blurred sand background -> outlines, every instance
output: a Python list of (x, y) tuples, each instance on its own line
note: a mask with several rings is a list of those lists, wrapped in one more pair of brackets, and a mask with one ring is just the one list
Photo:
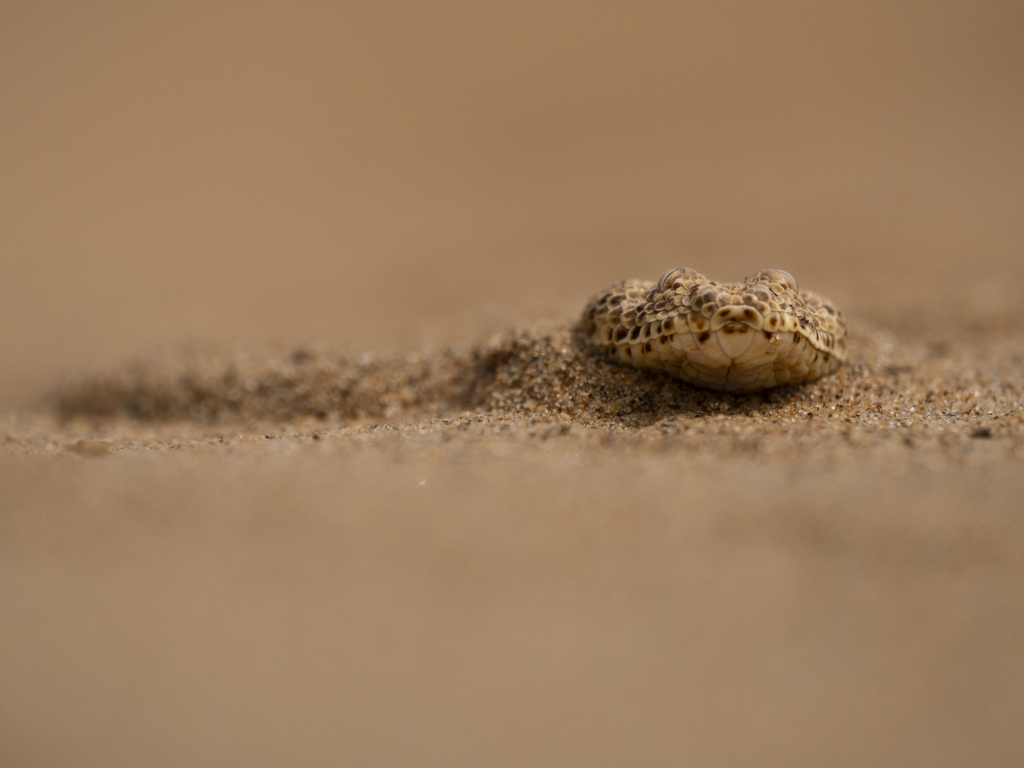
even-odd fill
[[(809, 2), (232, 4), (214, 3), (4, 3), (0, 8), (0, 410), (12, 449), (0, 454), (0, 761), (5, 765), (1015, 765), (1024, 751), (1024, 471), (1019, 393), (1024, 363), (1024, 5), (1017, 2)], [(560, 439), (414, 439), (415, 421), (398, 424), (399, 440), (329, 431), (314, 446), (306, 425), (274, 424), (304, 439), (258, 441), (234, 429), (234, 450), (210, 447), (211, 426), (56, 422), (45, 403), (58, 384), (183, 341), (312, 344), (383, 354), (477, 342), (503, 327), (574, 319), (591, 293), (623, 277), (655, 278), (670, 266), (692, 266), (715, 280), (737, 280), (771, 265), (834, 299), (863, 332), (861, 382), (882, 339), (898, 350), (938, 350), (950, 360), (944, 381), (973, 380), (1005, 395), (998, 408), (968, 413), (926, 451), (879, 433), (872, 443), (768, 428), (766, 450), (741, 452), (722, 434), (708, 451), (643, 432), (606, 445), (570, 430)], [(83, 436), (118, 448), (100, 457), (65, 449)], [(994, 439), (970, 439), (987, 417)]]

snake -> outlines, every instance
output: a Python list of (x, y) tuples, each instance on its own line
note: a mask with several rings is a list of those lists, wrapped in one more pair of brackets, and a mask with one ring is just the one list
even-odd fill
[(828, 299), (809, 291), (801, 291), (791, 274), (781, 269), (766, 269), (740, 283), (715, 283), (691, 268), (676, 268), (665, 272), (658, 281), (624, 280), (595, 295), (585, 307), (579, 326), (584, 343), (613, 361), (644, 370), (661, 371), (699, 388), (740, 393), (809, 382), (835, 372), (847, 357), (847, 326), (838, 308)]

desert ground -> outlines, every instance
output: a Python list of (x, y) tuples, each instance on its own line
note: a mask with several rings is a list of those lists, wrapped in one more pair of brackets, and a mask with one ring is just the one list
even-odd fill
[[(104, 1), (88, 6), (5, 5), (0, 11), (0, 665), (0, 762), (5, 766), (267, 765), (506, 766), (1015, 766), (1024, 754), (1024, 183), (1024, 12), (1020, 3), (481, 3), (237, 6), (222, 2), (133, 4)], [(718, 394), (607, 362), (583, 348), (573, 328), (589, 296), (624, 277), (652, 279), (676, 265), (732, 282), (772, 266), (834, 300), (850, 323), (850, 358), (833, 377), (746, 395)]]

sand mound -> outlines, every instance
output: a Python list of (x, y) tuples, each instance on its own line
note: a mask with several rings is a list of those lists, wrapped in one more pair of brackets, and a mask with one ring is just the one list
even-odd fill
[(503, 332), (480, 344), (449, 348), (441, 352), (383, 356), (366, 353), (356, 354), (304, 347), (282, 353), (263, 348), (183, 348), (167, 350), (108, 373), (64, 386), (55, 399), (61, 416), (126, 417), (142, 421), (214, 421), (240, 419), (291, 420), (310, 416), (326, 420), (373, 418), (431, 418), (464, 411), (498, 412), (508, 414), (557, 414), (576, 421), (627, 420), (638, 424), (676, 414), (702, 411), (707, 403), (740, 402), (753, 406), (790, 399), (798, 388), (782, 389), (750, 396), (733, 396), (699, 390), (661, 374), (641, 372), (604, 361), (581, 346), (569, 326), (538, 326), (524, 330)]
[(948, 440), (1000, 437), (1022, 440), (1020, 401), (1024, 400), (1024, 341), (1020, 337), (972, 339), (953, 347), (907, 344), (878, 328), (855, 327), (850, 362), (836, 375), (804, 387), (788, 387), (745, 396), (701, 391), (664, 375), (641, 372), (604, 361), (580, 346), (571, 327), (544, 325), (499, 333), (487, 341), (437, 352), (384, 356), (302, 348), (283, 353), (251, 348), (181, 349), (154, 355), (110, 372), (66, 385), (53, 399), (61, 418), (126, 418), (137, 421), (215, 424), (235, 421), (292, 422), (313, 418), (331, 426), (355, 424), (369, 420), (401, 422), (438, 420), (468, 412), (481, 415), (489, 423), (541, 416), (570, 425), (631, 430), (656, 426), (661, 435), (714, 433), (749, 438), (765, 433), (898, 439), (909, 445), (923, 439)]

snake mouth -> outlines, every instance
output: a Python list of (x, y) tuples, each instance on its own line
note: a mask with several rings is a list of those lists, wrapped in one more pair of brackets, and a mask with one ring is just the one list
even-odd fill
[(710, 326), (724, 354), (733, 361), (739, 358), (750, 348), (757, 331), (761, 330), (763, 326), (763, 317), (757, 310), (749, 306), (737, 305), (730, 305), (720, 309), (712, 316)]

